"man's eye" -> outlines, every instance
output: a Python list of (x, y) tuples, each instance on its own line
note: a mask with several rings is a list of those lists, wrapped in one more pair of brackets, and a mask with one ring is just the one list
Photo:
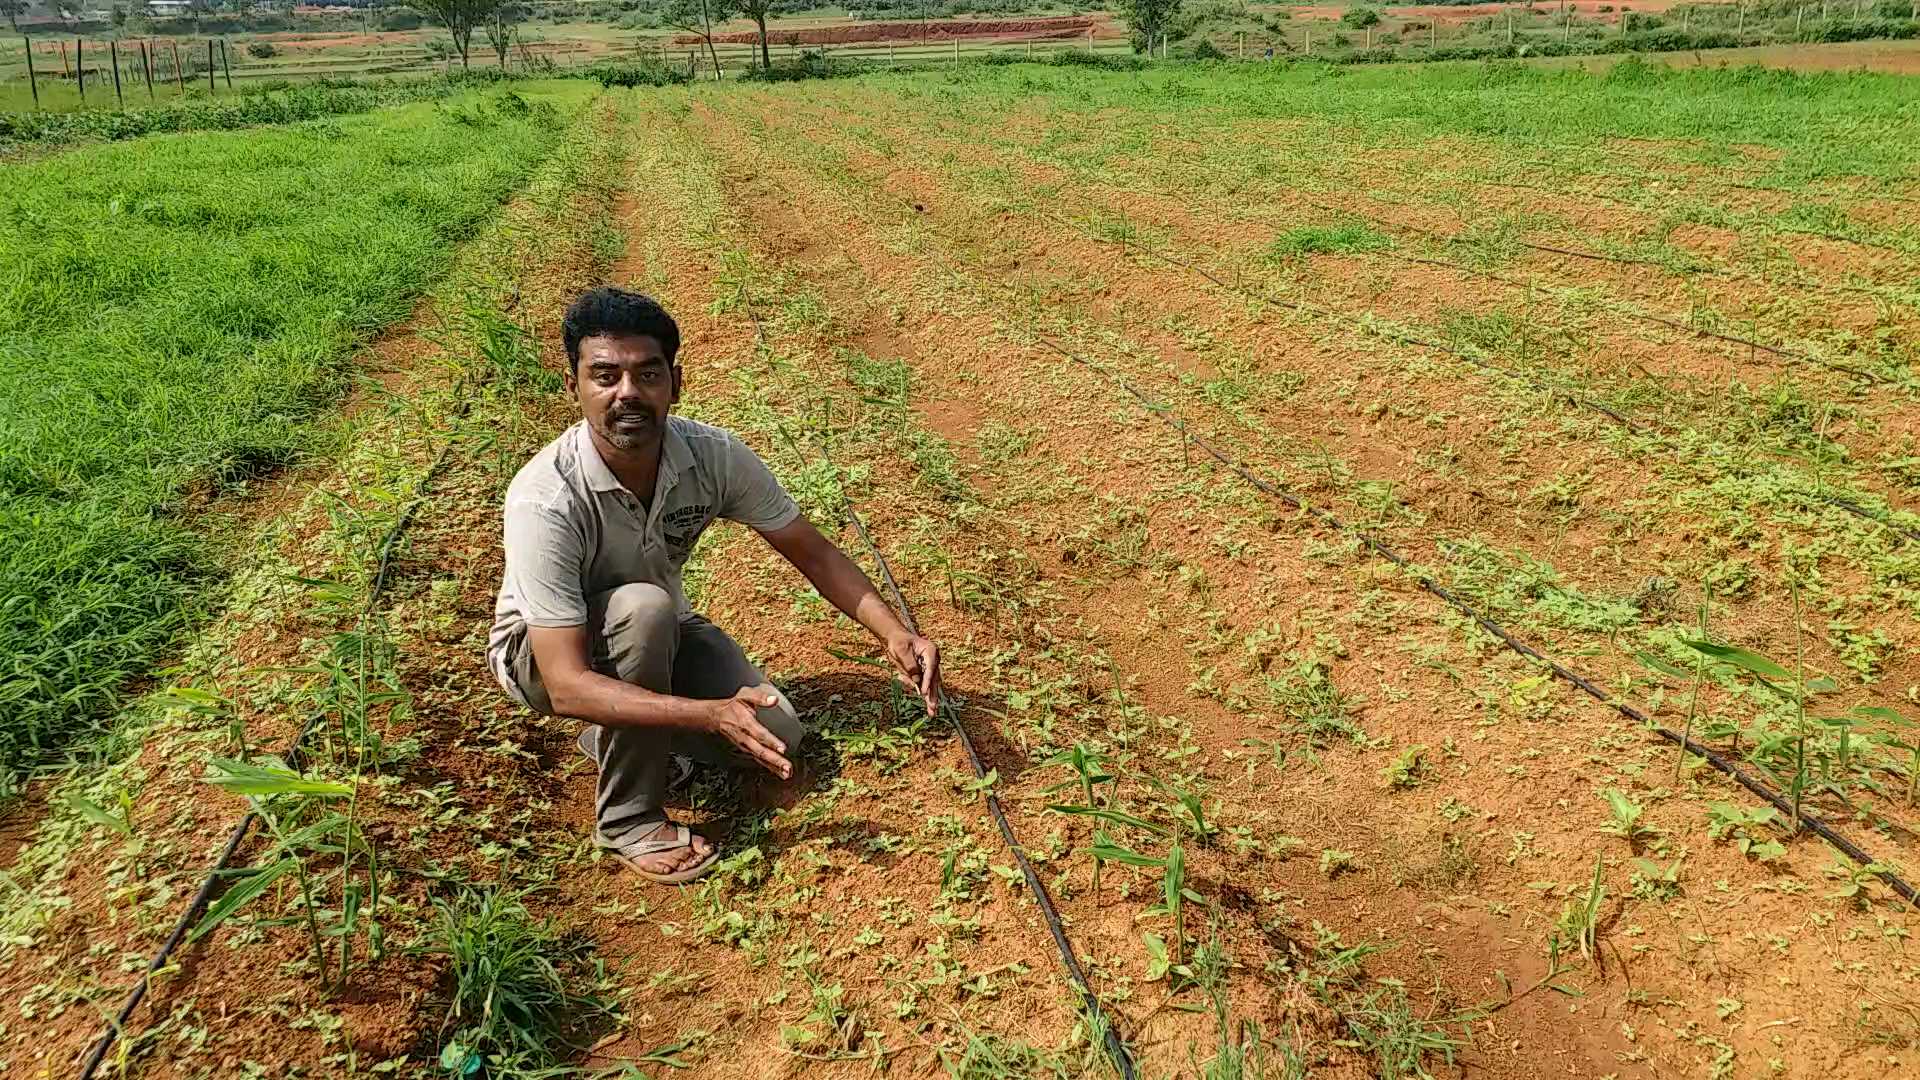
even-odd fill
[(613, 385), (618, 382), (618, 377), (617, 373), (609, 372), (600, 372), (595, 374), (594, 380), (598, 385), (607, 386)]

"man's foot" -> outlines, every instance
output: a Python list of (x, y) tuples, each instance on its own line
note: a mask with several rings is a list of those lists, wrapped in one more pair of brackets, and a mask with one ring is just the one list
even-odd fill
[(718, 857), (717, 849), (704, 837), (692, 833), (686, 826), (664, 819), (657, 827), (617, 845), (600, 842), (618, 861), (646, 879), (663, 884), (679, 884), (697, 880), (711, 870)]

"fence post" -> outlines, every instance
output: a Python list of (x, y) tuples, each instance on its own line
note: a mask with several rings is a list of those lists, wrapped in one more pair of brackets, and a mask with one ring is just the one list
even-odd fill
[[(1737, 35), (1744, 35), (1745, 7), (1744, 2), (1738, 6)], [(1920, 0), (1915, 1), (1920, 4)]]
[(84, 64), (83, 39), (76, 36), (75, 45), (75, 70), (80, 101), (84, 106), (86, 81)]
[(1430, 49), (1437, 47), (1437, 23), (1438, 21), (1437, 16), (1430, 20), (1429, 28), (1430, 30)]
[(1311, 27), (1305, 28), (1305, 55), (1311, 56), (1312, 52), (1312, 48)]
[(894, 66), (896, 61), (895, 50), (895, 42), (891, 39), (888, 40), (888, 51), (889, 67)]
[[(1087, 47), (1090, 55), (1095, 51), (1094, 30), (1090, 25), (1087, 31)], [(1920, 4), (1920, 0), (1915, 0), (1916, 4)]]
[(213, 39), (207, 39), (207, 72), (210, 97), (214, 95), (216, 89), (215, 82), (214, 49)]
[(1243, 61), (1245, 58), (1245, 32), (1241, 31), (1237, 33), (1238, 55), (1238, 59)]
[[(1367, 27), (1365, 30), (1364, 48), (1371, 50), (1373, 45), (1372, 36), (1373, 38), (1373, 31), (1371, 27)], [(1509, 32), (1510, 30), (1510, 19), (1509, 21)]]
[(1511, 13), (1510, 11), (1505, 14), (1506, 34), (1506, 42), (1508, 46), (1512, 46), (1514, 42), (1514, 31)]
[(60, 54), (62, 62), (62, 77), (67, 78), (71, 77), (66, 46), (63, 39), (58, 42)]
[(140, 44), (143, 75), (151, 101), (155, 98), (155, 93), (153, 75), (153, 65), (149, 50), (149, 43), (144, 40)]
[(232, 88), (231, 69), (227, 43), (223, 37), (220, 42), (221, 62), (226, 84), (231, 92)]
[(957, 37), (951, 40), (953, 60), (957, 63), (960, 58), (959, 53), (959, 45)]
[(26, 50), (26, 60), (34, 106), (37, 110), (40, 105), (37, 88), (37, 73), (34, 66), (31, 45), (31, 39), (23, 35), (23, 44)]
[(179, 93), (183, 98), (185, 93), (184, 68), (181, 58), (177, 40), (171, 40), (170, 45), (175, 66), (176, 82)]
[(124, 109), (124, 104), (117, 51), (117, 40), (109, 39), (110, 57), (113, 68), (113, 81), (117, 108)]

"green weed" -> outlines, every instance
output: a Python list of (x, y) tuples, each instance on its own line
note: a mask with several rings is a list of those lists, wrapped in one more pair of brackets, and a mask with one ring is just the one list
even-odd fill
[(1392, 239), (1365, 223), (1353, 222), (1332, 226), (1299, 226), (1281, 234), (1266, 248), (1266, 258), (1271, 262), (1289, 262), (1312, 254), (1355, 254), (1384, 250), (1392, 246)]
[(435, 899), (436, 922), (419, 951), (445, 960), (444, 991), (448, 1006), (440, 1028), (440, 1064), (458, 1076), (483, 1071), (493, 1077), (543, 1077), (570, 1058), (580, 1035), (606, 1025), (617, 1014), (604, 989), (604, 975), (588, 959), (590, 944), (580, 937), (561, 932), (549, 921), (535, 919), (525, 906), (524, 895), (492, 888), (464, 891), (450, 900)]

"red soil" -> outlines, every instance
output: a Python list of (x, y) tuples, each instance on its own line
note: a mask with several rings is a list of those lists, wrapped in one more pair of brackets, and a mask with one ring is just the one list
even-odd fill
[[(782, 44), (840, 44), (887, 41), (947, 41), (952, 39), (1012, 35), (1032, 38), (1047, 37), (1078, 37), (1094, 27), (1092, 17), (1077, 16), (1064, 18), (893, 22), (862, 23), (794, 30), (769, 30), (769, 41)], [(713, 40), (717, 43), (751, 43), (759, 41), (758, 30), (715, 34)], [(673, 39), (674, 44), (697, 44), (702, 40), (696, 35), (681, 35)]]

